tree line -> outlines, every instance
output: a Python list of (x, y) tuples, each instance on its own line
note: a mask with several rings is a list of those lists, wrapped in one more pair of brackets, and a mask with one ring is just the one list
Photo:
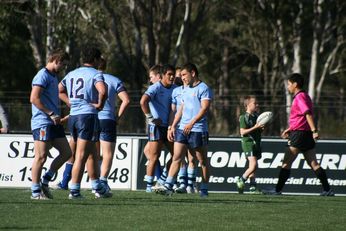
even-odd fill
[(58, 47), (64, 48), (70, 55), (72, 59), (67, 71), (79, 66), (80, 49), (87, 44), (92, 43), (99, 45), (108, 61), (107, 71), (118, 76), (123, 80), (133, 98), (133, 104), (127, 115), (127, 120), (121, 122), (119, 130), (128, 133), (145, 133), (144, 119), (138, 105), (139, 98), (148, 84), (148, 70), (153, 64), (168, 63), (179, 66), (189, 61), (197, 64), (201, 74), (201, 78), (213, 88), (215, 98), (210, 113), (210, 134), (234, 135), (238, 133), (239, 115), (243, 112), (242, 99), (246, 94), (254, 94), (258, 96), (261, 104), (262, 111), (269, 110), (274, 112), (275, 120), (266, 130), (266, 135), (277, 136), (287, 125), (287, 118), (292, 98), (285, 88), (285, 79), (291, 72), (301, 72), (306, 78), (306, 90), (314, 100), (319, 127), (327, 137), (340, 137), (345, 136), (342, 131), (345, 114), (345, 54), (346, 2), (342, 0), (289, 0), (285, 1), (267, 0), (208, 0), (102, 0), (98, 1), (82, 0), (5, 0), (0, 2), (0, 50), (3, 55), (0, 59), (0, 99), (8, 106), (12, 120), (16, 118), (18, 130), (31, 130), (28, 126), (30, 116), (18, 115), (18, 110), (29, 107), (28, 102), (20, 92), (29, 92), (32, 78), (38, 69), (45, 65), (49, 52)]

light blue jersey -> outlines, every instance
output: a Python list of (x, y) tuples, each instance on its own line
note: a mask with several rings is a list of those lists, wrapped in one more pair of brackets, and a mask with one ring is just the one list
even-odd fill
[(61, 82), (65, 88), (67, 92), (71, 106), (70, 111), (70, 115), (91, 114), (97, 114), (98, 110), (90, 103), (98, 103), (98, 92), (95, 87), (95, 84), (100, 81), (104, 82), (104, 78), (102, 72), (99, 71), (92, 67), (81, 67), (68, 73), (65, 77)]
[(126, 90), (121, 80), (116, 77), (112, 75), (103, 73), (104, 79), (107, 87), (108, 93), (108, 97), (105, 103), (103, 110), (98, 113), (98, 118), (101, 120), (105, 119), (116, 120), (116, 115), (115, 117), (117, 102), (117, 95), (121, 92)]
[(183, 85), (178, 87), (177, 87), (173, 90), (172, 95), (172, 104), (176, 105), (176, 111), (178, 111), (182, 103), (182, 96), (184, 92), (184, 88), (185, 89)]
[[(35, 76), (32, 81), (32, 86), (40, 86), (43, 90), (41, 94), (40, 99), (43, 105), (48, 109), (55, 112), (54, 114), (60, 115), (60, 103), (58, 89), (58, 81), (57, 76), (50, 72), (46, 68), (42, 68)], [(32, 130), (44, 127), (45, 126), (54, 124), (53, 122), (47, 114), (40, 110), (32, 103), (32, 111), (31, 128)]]
[[(201, 108), (201, 100), (212, 100), (213, 95), (211, 90), (204, 82), (200, 82), (199, 84), (193, 87), (186, 87), (184, 92), (182, 96), (182, 100), (184, 104), (182, 115), (179, 126), (179, 129), (183, 130), (186, 125), (198, 114)], [(207, 114), (205, 114), (199, 121), (195, 123), (191, 130), (193, 132), (208, 132)]]
[(173, 89), (176, 88), (176, 85), (172, 85), (168, 88), (164, 87), (161, 82), (162, 81), (159, 81), (149, 87), (145, 93), (147, 95), (150, 97), (149, 107), (151, 113), (155, 119), (159, 118), (163, 121), (162, 122), (160, 126), (167, 127), (168, 125), (169, 116), (171, 108), (172, 96)]

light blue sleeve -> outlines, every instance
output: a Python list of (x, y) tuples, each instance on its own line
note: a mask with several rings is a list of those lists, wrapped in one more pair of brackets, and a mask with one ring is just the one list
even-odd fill
[(105, 82), (104, 76), (103, 76), (102, 72), (100, 72), (94, 76), (94, 84), (96, 84), (98, 82)]
[(202, 100), (206, 99), (211, 100), (213, 97), (213, 93), (212, 91), (209, 87), (205, 85), (200, 93), (200, 99)]
[(157, 90), (159, 85), (157, 83), (155, 84), (150, 86), (145, 93), (147, 95), (152, 99), (154, 99), (157, 93)]
[(32, 84), (32, 86), (39, 86), (43, 88), (47, 88), (49, 82), (48, 80), (48, 76), (49, 75), (45, 74), (44, 69), (41, 69), (33, 79)]
[(175, 88), (172, 93), (172, 102), (171, 103), (175, 105), (177, 105), (177, 100), (178, 92), (178, 88)]

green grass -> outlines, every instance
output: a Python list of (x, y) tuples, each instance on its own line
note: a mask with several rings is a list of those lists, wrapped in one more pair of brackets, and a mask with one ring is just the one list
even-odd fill
[(142, 191), (114, 191), (114, 198), (104, 199), (94, 199), (89, 191), (83, 191), (84, 200), (67, 200), (68, 191), (53, 190), (54, 200), (36, 201), (29, 199), (30, 193), (29, 189), (10, 189), (0, 188), (0, 230), (143, 230), (237, 230), (324, 230), (345, 230), (346, 224), (346, 197), (292, 196), (247, 195), (211, 193), (208, 198), (201, 198), (197, 195), (176, 194), (171, 197), (146, 193)]

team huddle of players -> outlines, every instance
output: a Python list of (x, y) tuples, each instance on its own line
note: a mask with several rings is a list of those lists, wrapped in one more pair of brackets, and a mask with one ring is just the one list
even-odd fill
[[(118, 78), (104, 73), (102, 66), (105, 62), (102, 58), (100, 50), (94, 47), (86, 47), (82, 52), (82, 66), (68, 73), (59, 84), (57, 74), (70, 61), (68, 56), (63, 50), (56, 50), (50, 55), (46, 67), (41, 69), (33, 79), (30, 100), (32, 104), (32, 118), (31, 123), (35, 149), (35, 157), (32, 167), (32, 199), (49, 199), (53, 198), (48, 186), (49, 182), (60, 167), (66, 162), (66, 167), (59, 187), (70, 190), (69, 199), (79, 199), (83, 197), (80, 190), (83, 173), (86, 165), (94, 194), (96, 198), (104, 198), (112, 196), (107, 180), (112, 161), (116, 139), (116, 122), (124, 112), (130, 101), (125, 88)], [(163, 143), (167, 144), (174, 154), (168, 171), (163, 171), (164, 181), (162, 189), (168, 193), (172, 191), (172, 186), (175, 182), (174, 178), (188, 149), (191, 156), (198, 159), (202, 165), (203, 181), (201, 188), (201, 196), (207, 196), (208, 170), (206, 156), (206, 149), (208, 138), (207, 113), (212, 96), (210, 88), (198, 78), (198, 72), (195, 64), (189, 63), (181, 67), (181, 78), (186, 84), (180, 87), (181, 91), (176, 91), (173, 104), (172, 92), (178, 86), (173, 83), (175, 76), (175, 68), (169, 65), (158, 66), (151, 68), (156, 72), (158, 81), (149, 87), (143, 96), (140, 103), (148, 123), (148, 136), (149, 140), (145, 152), (149, 162), (146, 177), (148, 184), (147, 192), (151, 191), (154, 177), (152, 172), (155, 166), (160, 167), (157, 162)], [(41, 172), (51, 147), (57, 148), (59, 154), (53, 161), (50, 167), (41, 180)], [(68, 117), (60, 118), (60, 99), (71, 109)], [(67, 120), (72, 139), (67, 141), (62, 124)], [(116, 110), (116, 94), (122, 101), (118, 111)], [(103, 156), (100, 172), (98, 162), (101, 148)], [(190, 172), (192, 182), (195, 178), (195, 169)]]
[[(200, 195), (203, 197), (208, 196), (209, 169), (207, 160), (208, 126), (207, 116), (212, 98), (212, 91), (206, 84), (199, 79), (197, 67), (193, 63), (188, 63), (179, 68), (167, 64), (161, 66), (157, 65), (151, 68), (149, 72), (150, 79), (153, 84), (145, 92), (140, 101), (141, 108), (147, 118), (148, 130), (148, 142), (144, 150), (144, 152), (148, 160), (147, 169), (145, 179), (147, 183), (146, 192), (156, 191), (169, 195), (173, 194), (173, 187), (176, 182), (176, 177), (179, 171), (179, 187), (174, 190), (179, 193), (187, 192), (191, 193), (195, 191), (196, 171), (194, 160), (198, 160), (201, 167), (201, 175), (202, 181), (200, 185)], [(163, 145), (165, 145), (173, 156), (166, 165), (161, 174), (159, 159)], [(189, 164), (187, 168), (185, 159), (188, 155)], [(154, 186), (155, 173), (156, 171), (157, 184)]]
[[(87, 168), (92, 188), (96, 198), (111, 198), (112, 193), (107, 181), (113, 158), (116, 139), (116, 122), (123, 114), (131, 101), (123, 84), (117, 77), (104, 73), (106, 61), (102, 57), (100, 50), (96, 47), (88, 46), (82, 50), (82, 66), (68, 73), (60, 83), (56, 75), (69, 61), (68, 55), (63, 50), (56, 50), (50, 55), (46, 67), (41, 69), (33, 79), (30, 100), (32, 104), (32, 117), (31, 124), (34, 141), (35, 155), (32, 167), (31, 199), (53, 199), (48, 184), (59, 168), (66, 162), (63, 178), (59, 185), (60, 189), (70, 189), (69, 198), (74, 199), (84, 198), (81, 194), (81, 182), (85, 167)], [(208, 197), (209, 165), (207, 158), (208, 135), (208, 112), (213, 96), (211, 89), (201, 80), (196, 66), (192, 63), (186, 63), (178, 69), (168, 64), (154, 66), (148, 71), (151, 84), (141, 98), (140, 105), (147, 121), (148, 141), (144, 149), (144, 153), (148, 160), (145, 179), (147, 183), (146, 192), (158, 192), (170, 196), (173, 192), (182, 193), (196, 193), (196, 162), (199, 161), (201, 180), (198, 189), (201, 197)], [(288, 89), (294, 96), (290, 118), (290, 126), (281, 136), (290, 140), (290, 145), (286, 153), (275, 190), (265, 193), (279, 195), (285, 183), (289, 177), (291, 164), (299, 152), (303, 152), (305, 158), (322, 183), (323, 191), (320, 195), (329, 196), (335, 195), (328, 183), (325, 172), (317, 163), (314, 146), (318, 135), (313, 119), (312, 104), (307, 94), (301, 90), (303, 85), (302, 75), (292, 74), (288, 80)], [(245, 182), (250, 178), (250, 192), (259, 193), (255, 180), (255, 171), (257, 167), (257, 161), (261, 156), (261, 133), (265, 126), (256, 123), (258, 106), (255, 96), (249, 96), (244, 99), (245, 114), (240, 117), (240, 133), (242, 137), (242, 148), (249, 161), (249, 167), (239, 179), (236, 186), (241, 194), (244, 190)], [(47, 172), (41, 177), (42, 169), (51, 147), (57, 148), (59, 154), (53, 161)], [(159, 159), (164, 144), (173, 156), (162, 171)], [(61, 119), (60, 114), (60, 101), (64, 102), (70, 109), (69, 115)], [(68, 143), (62, 124), (67, 120), (72, 139)], [(101, 167), (99, 167), (100, 149), (103, 155)], [(117, 96), (122, 101), (117, 111)]]

